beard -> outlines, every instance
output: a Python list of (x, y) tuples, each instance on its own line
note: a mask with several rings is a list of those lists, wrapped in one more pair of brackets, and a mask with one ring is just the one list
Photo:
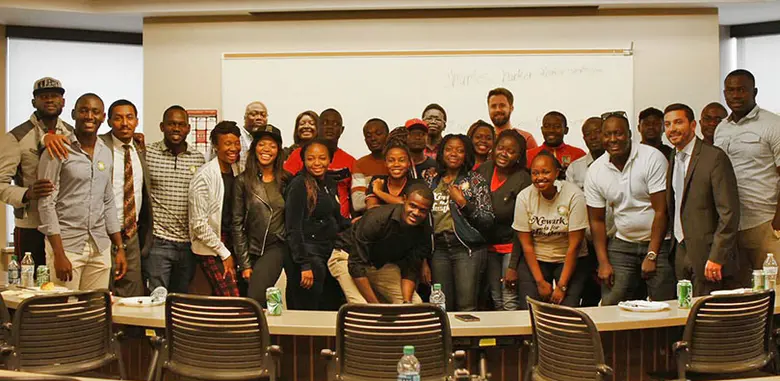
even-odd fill
[(61, 115), (63, 108), (59, 107), (54, 111), (52, 112), (47, 111), (45, 108), (37, 111), (39, 118), (44, 119), (55, 119), (59, 117)]
[(498, 114), (494, 116), (491, 116), (491, 120), (496, 127), (500, 127), (504, 126), (508, 123), (510, 118), (509, 114)]

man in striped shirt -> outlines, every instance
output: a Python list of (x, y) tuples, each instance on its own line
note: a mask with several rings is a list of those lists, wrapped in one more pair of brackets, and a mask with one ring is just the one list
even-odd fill
[(176, 105), (168, 108), (164, 113), (160, 127), (165, 139), (149, 145), (146, 153), (151, 189), (151, 202), (154, 219), (153, 242), (148, 258), (142, 262), (144, 278), (148, 280), (149, 289), (153, 290), (161, 285), (171, 292), (187, 293), (195, 269), (195, 260), (191, 248), (188, 219), (188, 190), (190, 182), (195, 173), (205, 162), (203, 155), (188, 145), (186, 139), (190, 131), (190, 126), (186, 109)]

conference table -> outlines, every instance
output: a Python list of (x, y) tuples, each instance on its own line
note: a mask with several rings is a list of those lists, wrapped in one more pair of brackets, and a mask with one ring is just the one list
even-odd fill
[[(675, 301), (669, 301), (670, 308), (660, 312), (630, 312), (615, 306), (581, 308), (593, 321), (600, 332), (607, 362), (614, 370), (614, 380), (650, 380), (648, 372), (673, 371), (677, 368), (671, 346), (680, 338), (690, 310), (678, 308)], [(529, 311), (469, 312), (479, 318), (479, 322), (465, 322), (455, 318), (456, 313), (449, 313), (454, 348), (467, 350), (467, 364), (473, 375), (478, 370), (479, 356), (486, 356), (489, 371), (494, 381), (519, 380), (524, 372), (528, 350), (522, 343), (532, 335)], [(280, 345), (283, 351), (281, 371), (286, 380), (325, 380), (326, 362), (320, 358), (320, 351), (325, 348), (335, 349), (336, 312), (307, 311), (286, 311), (280, 316), (266, 316), (274, 344)], [(148, 368), (152, 350), (145, 335), (164, 335), (165, 319), (165, 306), (133, 307), (114, 303), (112, 320), (125, 331), (137, 333), (123, 340), (123, 355), (131, 379), (143, 379)], [(15, 309), (22, 298), (13, 293), (4, 292), (3, 297), (9, 309)], [(775, 305), (775, 315), (780, 314), (780, 307)]]

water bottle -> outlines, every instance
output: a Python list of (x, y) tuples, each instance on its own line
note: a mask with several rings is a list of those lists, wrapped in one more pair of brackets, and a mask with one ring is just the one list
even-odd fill
[(415, 350), (414, 346), (408, 345), (403, 348), (404, 354), (397, 364), (397, 370), (398, 374), (397, 381), (420, 381), (420, 364), (418, 360), (414, 355)]
[(34, 261), (30, 252), (26, 252), (22, 260), (21, 265), (21, 287), (34, 287), (35, 285), (34, 279), (35, 269), (35, 265)]
[(20, 275), (19, 270), (20, 270), (16, 255), (12, 255), (10, 261), (8, 265), (8, 285), (20, 285)]
[(430, 296), (430, 303), (434, 304), (440, 307), (444, 311), (446, 311), (446, 301), (445, 296), (441, 288), (441, 284), (435, 283), (432, 288), (432, 292)]
[(763, 268), (765, 277), (765, 290), (774, 289), (776, 284), (776, 280), (778, 269), (778, 265), (774, 257), (773, 253), (768, 253), (767, 258), (763, 264)]

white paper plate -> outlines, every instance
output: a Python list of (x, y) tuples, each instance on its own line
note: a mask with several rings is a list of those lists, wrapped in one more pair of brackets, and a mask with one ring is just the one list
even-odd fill
[(719, 290), (713, 291), (712, 290), (711, 295), (731, 295), (740, 294), (751, 293), (754, 291), (750, 288), (738, 288), (740, 289), (726, 290)]
[(53, 289), (49, 290), (43, 290), (38, 286), (29, 288), (32, 292), (39, 293), (55, 293), (66, 292), (71, 291), (67, 288), (62, 286), (59, 286), (55, 285)]
[(633, 301), (623, 301), (618, 304), (619, 307), (625, 310), (636, 312), (656, 312), (665, 310), (670, 308), (669, 304), (665, 302), (655, 302), (640, 300), (635, 300)]
[(153, 303), (151, 297), (146, 296), (144, 297), (132, 297), (122, 298), (117, 301), (117, 304), (122, 305), (134, 307), (146, 307), (157, 306), (165, 304), (165, 300), (161, 300)]

